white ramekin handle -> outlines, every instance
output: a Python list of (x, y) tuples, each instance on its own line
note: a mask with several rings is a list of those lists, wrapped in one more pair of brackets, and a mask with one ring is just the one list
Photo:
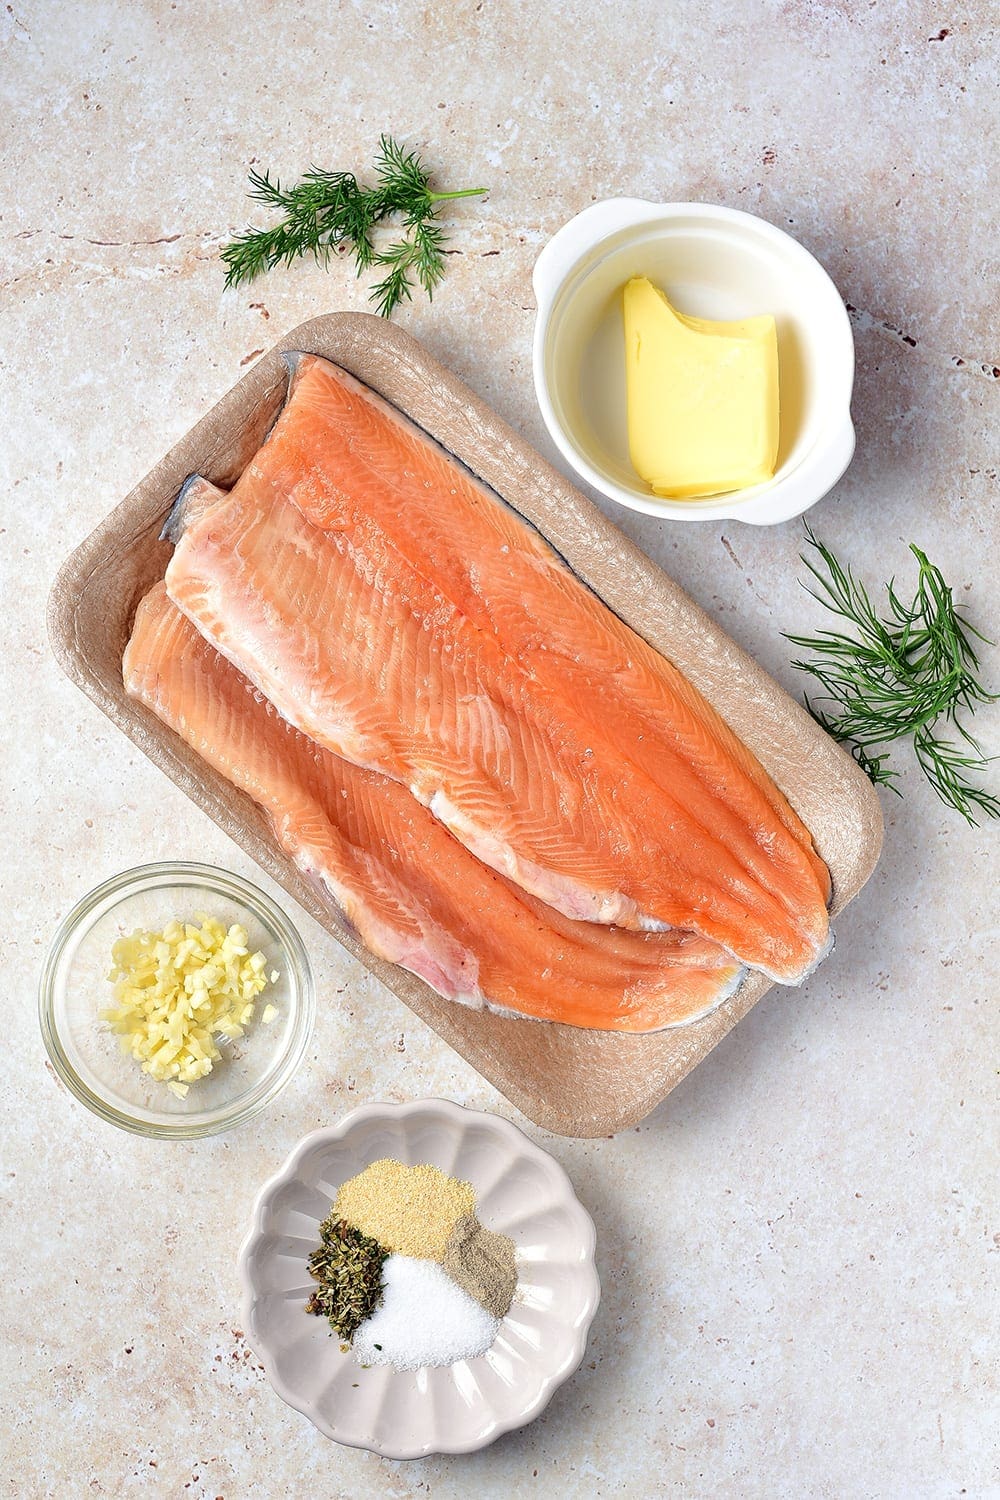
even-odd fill
[(849, 413), (842, 426), (831, 441), (827, 459), (833, 477), (830, 482), (830, 489), (841, 478), (852, 461), (856, 445), (856, 432)]
[(617, 230), (658, 216), (658, 206), (646, 200), (620, 197), (595, 203), (572, 218), (547, 242), (536, 260), (532, 278), (535, 297), (540, 311), (550, 303), (568, 272), (578, 260), (603, 239)]
[(741, 505), (735, 505), (728, 518), (752, 525), (776, 525), (798, 517), (825, 496), (841, 478), (851, 462), (855, 447), (855, 429), (848, 413), (839, 427), (773, 492), (766, 489)]

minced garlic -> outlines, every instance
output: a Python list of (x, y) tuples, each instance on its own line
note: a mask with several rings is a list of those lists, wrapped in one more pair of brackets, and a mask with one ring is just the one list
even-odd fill
[[(109, 980), (114, 984), (114, 1004), (100, 1013), (120, 1037), (122, 1048), (140, 1062), (145, 1073), (167, 1084), (173, 1094), (183, 1098), (191, 1082), (207, 1075), (221, 1056), (215, 1037), (236, 1040), (253, 1018), (255, 1000), (269, 984), (264, 953), (249, 954), (247, 932), (237, 923), (226, 928), (217, 918), (198, 915), (199, 925), (170, 921), (161, 932), (138, 931), (114, 942)], [(273, 1019), (274, 1007), (267, 1005), (265, 1019)]]

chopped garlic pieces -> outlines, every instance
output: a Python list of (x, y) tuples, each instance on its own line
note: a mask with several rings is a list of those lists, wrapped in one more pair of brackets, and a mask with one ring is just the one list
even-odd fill
[[(259, 952), (250, 955), (246, 930), (236, 923), (226, 929), (218, 919), (197, 915), (197, 924), (172, 921), (160, 933), (139, 931), (117, 940), (112, 947), (112, 967), (108, 977), (114, 985), (114, 1004), (100, 1013), (120, 1037), (122, 1048), (140, 1062), (144, 1072), (165, 1083), (177, 1097), (184, 1098), (191, 1082), (207, 1075), (221, 1056), (216, 1039), (238, 1040), (253, 1017), (256, 999), (268, 985), (265, 956)], [(278, 1010), (268, 1003), (262, 1019), (272, 1021)], [(279, 975), (273, 970), (269, 980), (276, 981)]]

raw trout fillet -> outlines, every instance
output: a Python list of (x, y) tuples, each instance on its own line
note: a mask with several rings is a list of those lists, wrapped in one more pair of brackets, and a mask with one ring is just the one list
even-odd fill
[(718, 947), (691, 933), (638, 934), (568, 920), (480, 864), (398, 783), (340, 760), (288, 725), (265, 698), (204, 640), (172, 603), (160, 583), (141, 602), (123, 664), (124, 685), (216, 769), (266, 810), (281, 846), (303, 871), (319, 882), (372, 952), (417, 974), (445, 998), (476, 1006), (488, 1004), (535, 1018), (600, 1029), (644, 1032), (683, 1022), (712, 1008), (736, 989), (741, 972)]
[[(283, 441), (294, 400), (229, 496), (187, 518), (165, 577), (169, 594), (203, 634), (266, 694), (288, 721), (336, 754), (400, 781), (481, 860), (570, 917), (644, 930), (691, 929), (721, 944), (733, 957), (785, 982), (797, 982), (821, 956), (828, 939), (827, 913), (814, 881), (811, 901), (800, 904), (784, 900), (780, 881), (766, 886), (730, 847), (722, 821), (691, 810), (683, 796), (655, 781), (641, 765), (622, 756), (611, 729), (585, 716), (570, 694), (553, 691), (414, 568), (358, 500), (317, 528), (284, 495), (287, 465), (296, 466)], [(302, 484), (323, 484), (314, 470)]]
[(804, 824), (754, 756), (680, 672), (617, 617), (565, 564), (540, 534), (411, 421), (346, 372), (315, 355), (286, 355), (292, 373), (279, 444), (267, 456), (272, 481), (318, 526), (340, 527), (345, 512), (364, 510), (416, 570), (535, 677), (557, 692), (570, 694), (580, 716), (612, 737), (619, 752), (692, 809), (706, 826), (718, 828), (744, 864), (764, 883), (773, 885), (790, 910), (816, 901), (813, 885), (827, 904), (831, 878)]

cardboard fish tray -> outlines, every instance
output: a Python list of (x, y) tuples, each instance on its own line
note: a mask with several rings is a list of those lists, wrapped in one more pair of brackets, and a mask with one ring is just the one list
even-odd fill
[(726, 634), (592, 505), (411, 336), (373, 315), (337, 313), (308, 321), (275, 346), (166, 456), (69, 558), (54, 583), (49, 604), (50, 643), (63, 669), (144, 752), (345, 947), (533, 1121), (556, 1134), (606, 1137), (641, 1120), (726, 1034), (770, 988), (766, 978), (751, 974), (732, 999), (698, 1023), (646, 1036), (602, 1033), (478, 1012), (442, 1000), (419, 979), (369, 953), (278, 846), (265, 816), (150, 713), (124, 694), (120, 665), (138, 600), (164, 573), (172, 548), (157, 537), (183, 479), (197, 471), (221, 486), (231, 486), (256, 450), (283, 402), (287, 380), (281, 350), (308, 350), (334, 360), (410, 416), (534, 524), (613, 611), (683, 670), (751, 748), (805, 821), (832, 873), (835, 915), (856, 895), (873, 870), (881, 846), (882, 822), (876, 794), (852, 760)]

